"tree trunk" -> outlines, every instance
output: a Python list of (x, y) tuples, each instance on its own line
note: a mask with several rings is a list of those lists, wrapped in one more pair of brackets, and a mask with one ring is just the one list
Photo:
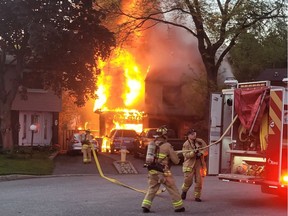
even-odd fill
[(1, 108), (1, 125), (0, 123), (1, 130), (1, 134), (2, 140), (3, 150), (13, 150), (13, 145), (12, 133), (11, 116), (11, 108), (7, 108), (9, 107), (6, 105), (4, 105), (3, 110)]
[(207, 88), (207, 92), (206, 96), (207, 106), (204, 107), (205, 111), (206, 114), (207, 112), (207, 115), (204, 115), (203, 123), (208, 126), (209, 124), (210, 115), (208, 114), (209, 112), (209, 105), (208, 105), (210, 102), (210, 94), (213, 92), (217, 90), (217, 77), (218, 69), (216, 65), (215, 67), (215, 61), (213, 56), (210, 52), (208, 55), (205, 51), (204, 53), (206, 54), (202, 55), (201, 54), (206, 71)]
[(11, 124), (11, 114), (12, 104), (15, 98), (19, 88), (22, 70), (21, 60), (17, 60), (17, 64), (15, 68), (7, 67), (9, 69), (6, 69), (3, 65), (6, 61), (5, 58), (1, 64), (0, 71), (0, 127), (2, 142), (1, 142), (3, 150), (13, 150), (14, 142), (13, 144), (12, 130), (13, 126)]
[(219, 66), (218, 68), (215, 64), (215, 59), (211, 57), (210, 56), (212, 55), (208, 55), (208, 57), (204, 57), (202, 56), (203, 61), (205, 66), (206, 71), (207, 79), (208, 95), (210, 95), (210, 93), (216, 90), (217, 90), (218, 85), (217, 84), (217, 78)]

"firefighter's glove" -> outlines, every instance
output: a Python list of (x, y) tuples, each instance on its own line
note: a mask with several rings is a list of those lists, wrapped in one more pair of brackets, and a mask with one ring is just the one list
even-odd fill
[(194, 154), (196, 155), (196, 159), (200, 159), (203, 154), (200, 152), (198, 151)]

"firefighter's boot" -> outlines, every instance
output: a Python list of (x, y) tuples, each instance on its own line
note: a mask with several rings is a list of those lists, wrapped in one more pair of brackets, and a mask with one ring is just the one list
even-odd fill
[(185, 212), (185, 208), (183, 207), (179, 209), (175, 209), (174, 211), (177, 212)]
[(185, 200), (186, 198), (187, 192), (182, 192), (181, 196), (182, 200)]
[(143, 213), (149, 213), (150, 211), (148, 208), (144, 207), (142, 207)]
[(88, 155), (87, 148), (88, 150), (88, 145), (84, 144), (85, 145), (82, 145), (83, 161), (84, 164), (88, 163)]
[(86, 157), (87, 160), (86, 161), (87, 163), (91, 163), (91, 147), (89, 146), (86, 151), (87, 155), (86, 153), (87, 159)]

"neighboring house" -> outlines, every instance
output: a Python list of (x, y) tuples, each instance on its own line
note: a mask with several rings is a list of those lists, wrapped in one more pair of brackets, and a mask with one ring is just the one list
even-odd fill
[(266, 69), (262, 72), (259, 75), (256, 79), (255, 81), (267, 80), (271, 82), (271, 85), (278, 86), (284, 86), (283, 79), (288, 77), (287, 72), (287, 68), (272, 68), (270, 69)]
[(33, 146), (44, 146), (58, 143), (58, 131), (59, 113), (61, 110), (61, 99), (55, 95), (51, 92), (38, 89), (27, 89), (27, 100), (20, 99), (20, 94), (17, 95), (12, 105), (12, 125), (15, 125), (15, 132), (17, 132), (13, 134), (14, 143), (18, 143), (19, 146), (30, 146), (32, 141), (32, 132), (29, 127), (34, 124), (38, 127), (34, 134), (33, 139)]
[[(45, 146), (59, 143), (58, 142), (59, 113), (62, 107), (61, 97), (56, 96), (53, 91), (45, 90), (43, 89), (39, 81), (37, 74), (32, 71), (28, 71), (24, 73), (24, 86), (28, 87), (27, 89), (25, 88), (21, 89), (17, 94), (12, 104), (12, 125), (14, 125), (13, 132), (13, 138), (15, 145), (17, 142), (19, 146), (30, 146), (33, 141), (33, 146)], [(32, 132), (30, 128), (32, 124), (36, 125), (37, 129), (33, 135), (33, 140), (32, 139)]]

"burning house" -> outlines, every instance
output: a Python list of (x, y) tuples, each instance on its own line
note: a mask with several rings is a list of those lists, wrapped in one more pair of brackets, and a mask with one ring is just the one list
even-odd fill
[[(109, 134), (110, 130), (114, 128), (125, 128), (129, 127), (138, 131), (148, 127), (157, 127), (164, 124), (173, 129), (177, 132), (179, 137), (182, 137), (189, 127), (192, 127), (195, 122), (205, 116), (203, 109), (207, 102), (204, 96), (207, 94), (206, 89), (206, 75), (203, 63), (197, 47), (197, 40), (184, 30), (179, 28), (162, 24), (158, 25), (141, 32), (136, 32), (129, 44), (115, 49), (109, 60), (105, 62), (99, 61), (101, 72), (97, 82), (98, 90), (96, 94), (98, 98), (95, 102), (94, 108), (94, 112), (99, 115), (99, 135), (102, 136)], [(230, 67), (219, 69), (225, 79), (227, 72), (231, 77), (231, 72)], [(129, 3), (125, 1), (124, 7), (130, 7)], [(115, 23), (120, 23), (120, 20), (115, 20)]]
[(95, 101), (94, 112), (100, 115), (99, 136), (106, 136), (113, 128), (125, 128), (129, 127), (139, 132), (144, 128), (151, 127), (157, 127), (164, 124), (173, 129), (177, 132), (179, 137), (183, 137), (188, 128), (194, 126), (193, 124), (204, 116), (203, 109), (206, 102), (204, 95), (206, 95), (206, 88), (203, 88), (206, 84), (205, 74), (203, 64), (198, 50), (196, 40), (191, 42), (191, 35), (188, 40), (184, 31), (160, 25), (152, 31), (147, 30), (143, 40), (139, 41), (135, 41), (133, 48), (129, 47), (124, 47), (115, 50), (109, 61), (100, 63), (102, 71), (97, 83), (98, 89), (96, 93), (99, 98)]

